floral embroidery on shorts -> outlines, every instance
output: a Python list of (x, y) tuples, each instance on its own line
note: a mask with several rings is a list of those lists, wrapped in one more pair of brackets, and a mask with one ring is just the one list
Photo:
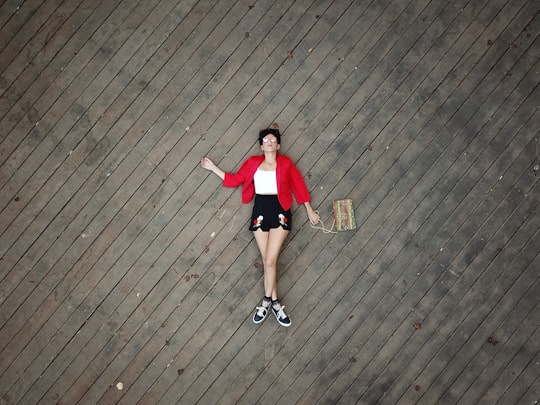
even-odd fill
[(264, 216), (260, 215), (254, 220), (254, 228), (259, 227), (262, 225), (263, 217)]
[(278, 216), (280, 225), (281, 225), (285, 227), (289, 226), (287, 224), (288, 219), (282, 213), (281, 212)]

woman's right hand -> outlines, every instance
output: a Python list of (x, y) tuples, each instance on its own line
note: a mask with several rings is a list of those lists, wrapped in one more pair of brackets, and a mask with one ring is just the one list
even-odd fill
[(216, 166), (212, 160), (206, 157), (205, 157), (201, 159), (201, 167), (207, 170), (211, 171), (217, 175), (223, 180), (225, 178), (225, 174), (220, 168)]
[(212, 160), (206, 157), (205, 157), (201, 159), (201, 165), (204, 169), (213, 171), (216, 167)]

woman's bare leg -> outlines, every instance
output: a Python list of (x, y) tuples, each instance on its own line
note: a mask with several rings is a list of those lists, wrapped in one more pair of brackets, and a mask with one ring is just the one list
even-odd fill
[(255, 238), (263, 259), (264, 273), (264, 284), (265, 296), (270, 297), (274, 300), (277, 300), (278, 296), (277, 291), (277, 260), (283, 244), (289, 232), (280, 227), (274, 228), (267, 232), (260, 230), (254, 231)]

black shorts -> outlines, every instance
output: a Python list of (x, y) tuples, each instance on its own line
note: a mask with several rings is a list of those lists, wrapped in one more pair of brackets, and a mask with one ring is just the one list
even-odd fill
[(277, 195), (261, 195), (257, 194), (255, 198), (249, 230), (254, 231), (261, 229), (267, 233), (270, 229), (281, 227), (287, 231), (291, 231), (292, 221), (292, 217), (291, 210), (284, 210), (279, 202)]

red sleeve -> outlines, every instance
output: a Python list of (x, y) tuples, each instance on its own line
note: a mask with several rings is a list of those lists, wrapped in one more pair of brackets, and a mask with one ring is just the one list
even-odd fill
[(291, 188), (296, 200), (298, 205), (311, 201), (311, 197), (302, 175), (294, 163), (291, 162), (290, 169), (290, 182)]
[(236, 173), (226, 173), (222, 184), (226, 187), (237, 187), (245, 183), (246, 178), (249, 174), (253, 165), (253, 159), (247, 159)]

